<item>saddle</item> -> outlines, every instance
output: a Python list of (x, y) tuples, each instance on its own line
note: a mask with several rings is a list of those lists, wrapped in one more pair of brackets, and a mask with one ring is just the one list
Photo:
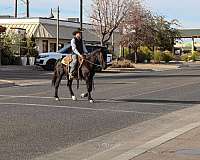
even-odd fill
[[(72, 61), (72, 54), (70, 54), (66, 55), (62, 60), (61, 63), (67, 66), (69, 66), (69, 65)], [(78, 66), (81, 66), (83, 62), (83, 58), (82, 60), (79, 56), (78, 58), (78, 62), (80, 65)]]
[(69, 54), (67, 55), (62, 59), (61, 63), (67, 66), (69, 66), (69, 65), (72, 61), (72, 56), (73, 55)]
[[(72, 56), (72, 54), (69, 54), (67, 55), (62, 59), (61, 64), (66, 65), (64, 66), (68, 66), (67, 67), (68, 73), (70, 68), (70, 63), (73, 61)], [(80, 78), (79, 71), (79, 70), (83, 63), (83, 58), (82, 60), (79, 56), (78, 59), (78, 65), (77, 69), (74, 74), (76, 75), (74, 75), (76, 79), (79, 79)]]

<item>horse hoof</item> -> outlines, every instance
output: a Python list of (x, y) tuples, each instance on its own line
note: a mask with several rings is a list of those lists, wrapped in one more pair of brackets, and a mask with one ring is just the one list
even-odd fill
[(75, 101), (78, 99), (74, 96), (72, 96), (72, 100)]
[(81, 98), (85, 98), (85, 94), (83, 92), (81, 95)]
[(60, 99), (59, 98), (55, 98), (56, 101), (60, 101)]
[(94, 102), (94, 100), (89, 100), (89, 102), (93, 104)]

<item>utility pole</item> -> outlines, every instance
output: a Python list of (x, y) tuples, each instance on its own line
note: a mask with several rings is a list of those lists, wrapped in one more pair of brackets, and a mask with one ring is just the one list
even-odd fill
[(29, 18), (29, 0), (26, 0), (27, 13), (27, 18)]
[(14, 17), (17, 18), (17, 11), (18, 5), (17, 0), (14, 0)]
[(57, 47), (56, 51), (58, 52), (59, 48), (59, 16), (60, 12), (59, 7), (58, 5), (57, 12)]
[(83, 0), (80, 0), (80, 30), (82, 30), (83, 26)]
[(57, 30), (56, 43), (56, 50), (58, 53), (59, 47), (59, 18), (60, 10), (58, 5), (57, 9), (53, 9), (51, 8), (50, 18), (49, 16), (50, 20), (51, 18), (55, 18), (54, 14), (52, 13), (55, 12), (57, 13), (57, 21), (56, 19), (57, 23)]

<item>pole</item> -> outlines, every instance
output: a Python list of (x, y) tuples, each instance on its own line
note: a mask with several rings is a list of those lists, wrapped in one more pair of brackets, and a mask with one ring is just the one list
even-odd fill
[(80, 0), (80, 28), (82, 31), (83, 25), (83, 0)]
[(17, 5), (17, 0), (14, 0), (15, 7), (14, 8), (14, 17), (17, 18), (17, 7), (18, 3)]
[(26, 0), (27, 10), (27, 19), (29, 16), (29, 0)]
[(113, 31), (111, 39), (112, 43), (112, 51), (114, 55), (114, 33)]
[(57, 46), (56, 50), (58, 53), (59, 47), (59, 15), (60, 9), (59, 11), (59, 7), (58, 5), (57, 12)]

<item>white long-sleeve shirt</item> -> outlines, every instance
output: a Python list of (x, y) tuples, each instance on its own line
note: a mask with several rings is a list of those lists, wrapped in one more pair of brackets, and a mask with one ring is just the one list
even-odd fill
[[(74, 37), (71, 41), (71, 43), (72, 51), (79, 56), (81, 55), (77, 49), (75, 41), (75, 39)], [(83, 48), (84, 53), (88, 53), (88, 52), (85, 45), (83, 41), (82, 40)]]

